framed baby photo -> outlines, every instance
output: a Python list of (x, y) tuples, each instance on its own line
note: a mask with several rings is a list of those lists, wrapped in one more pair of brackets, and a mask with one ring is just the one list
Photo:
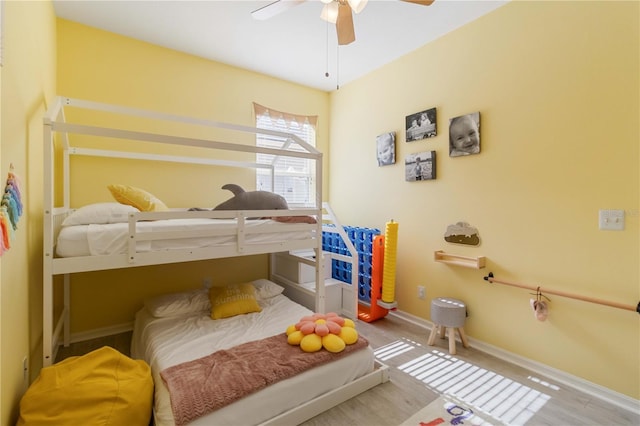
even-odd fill
[(436, 179), (436, 151), (428, 151), (408, 155), (405, 159), (405, 177), (406, 181), (419, 181)]
[(383, 166), (388, 165), (395, 164), (395, 144), (396, 136), (395, 132), (388, 132), (377, 136), (376, 138), (377, 158), (378, 166)]
[(405, 122), (406, 126), (406, 142), (416, 141), (422, 139), (434, 137), (437, 135), (436, 120), (436, 108), (433, 108), (426, 110), (406, 116)]
[(450, 157), (466, 156), (480, 153), (480, 112), (468, 114), (449, 119), (449, 153)]

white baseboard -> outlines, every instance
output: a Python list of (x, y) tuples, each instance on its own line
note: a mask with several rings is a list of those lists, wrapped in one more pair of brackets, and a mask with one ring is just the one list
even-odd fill
[(133, 322), (126, 323), (102, 328), (100, 328), (77, 333), (71, 333), (70, 338), (70, 343), (74, 343), (108, 336), (122, 333), (127, 332), (133, 330)]
[[(607, 388), (530, 359), (520, 356), (497, 347), (469, 337), (467, 337), (472, 347), (483, 352), (541, 375), (594, 397), (634, 413), (640, 414), (640, 401)], [(424, 319), (398, 310), (389, 311), (389, 315), (418, 326), (430, 331), (434, 323)]]

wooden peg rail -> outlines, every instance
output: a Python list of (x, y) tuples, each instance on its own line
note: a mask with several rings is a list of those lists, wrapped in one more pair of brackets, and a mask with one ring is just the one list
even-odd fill
[(596, 298), (569, 293), (555, 290), (543, 289), (537, 286), (532, 286), (499, 280), (495, 279), (493, 273), (491, 272), (483, 279), (491, 283), (497, 283), (530, 290), (542, 293), (557, 295), (563, 297), (584, 301), (588, 302), (637, 312), (640, 314), (640, 301), (636, 306), (619, 303)]

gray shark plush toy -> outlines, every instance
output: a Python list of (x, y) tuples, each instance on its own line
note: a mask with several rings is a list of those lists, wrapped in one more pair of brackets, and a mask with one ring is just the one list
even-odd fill
[[(225, 184), (222, 188), (232, 192), (234, 196), (228, 200), (217, 205), (213, 210), (289, 210), (288, 204), (284, 197), (277, 194), (266, 191), (246, 191), (238, 185), (234, 184)], [(280, 216), (272, 217), (273, 220), (286, 223), (302, 223), (313, 224), (317, 223), (316, 219), (311, 216), (297, 216)], [(189, 210), (206, 210), (199, 208), (192, 208)]]
[(234, 184), (226, 184), (221, 188), (231, 191), (235, 196), (217, 205), (213, 210), (266, 210), (289, 209), (288, 204), (284, 197), (274, 193), (266, 191), (246, 191), (238, 185)]

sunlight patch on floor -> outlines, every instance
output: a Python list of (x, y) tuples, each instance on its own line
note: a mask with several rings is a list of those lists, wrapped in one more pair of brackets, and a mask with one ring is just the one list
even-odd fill
[[(541, 392), (489, 370), (482, 368), (438, 350), (419, 356), (397, 367), (401, 371), (424, 383), (431, 389), (443, 395), (451, 395), (461, 400), (493, 418), (510, 425), (523, 425), (552, 397)], [(529, 376), (529, 379), (553, 389), (552, 385)], [(398, 348), (407, 342), (398, 341), (386, 346)], [(386, 356), (393, 352), (382, 352)]]
[(385, 361), (410, 351), (416, 347), (422, 346), (420, 344), (405, 338), (395, 341), (387, 345), (381, 347), (374, 350), (375, 357), (381, 361)]
[(536, 377), (532, 376), (528, 376), (528, 379), (534, 382), (539, 384), (550, 388), (557, 391), (561, 389), (556, 385), (550, 383), (546, 381)]

